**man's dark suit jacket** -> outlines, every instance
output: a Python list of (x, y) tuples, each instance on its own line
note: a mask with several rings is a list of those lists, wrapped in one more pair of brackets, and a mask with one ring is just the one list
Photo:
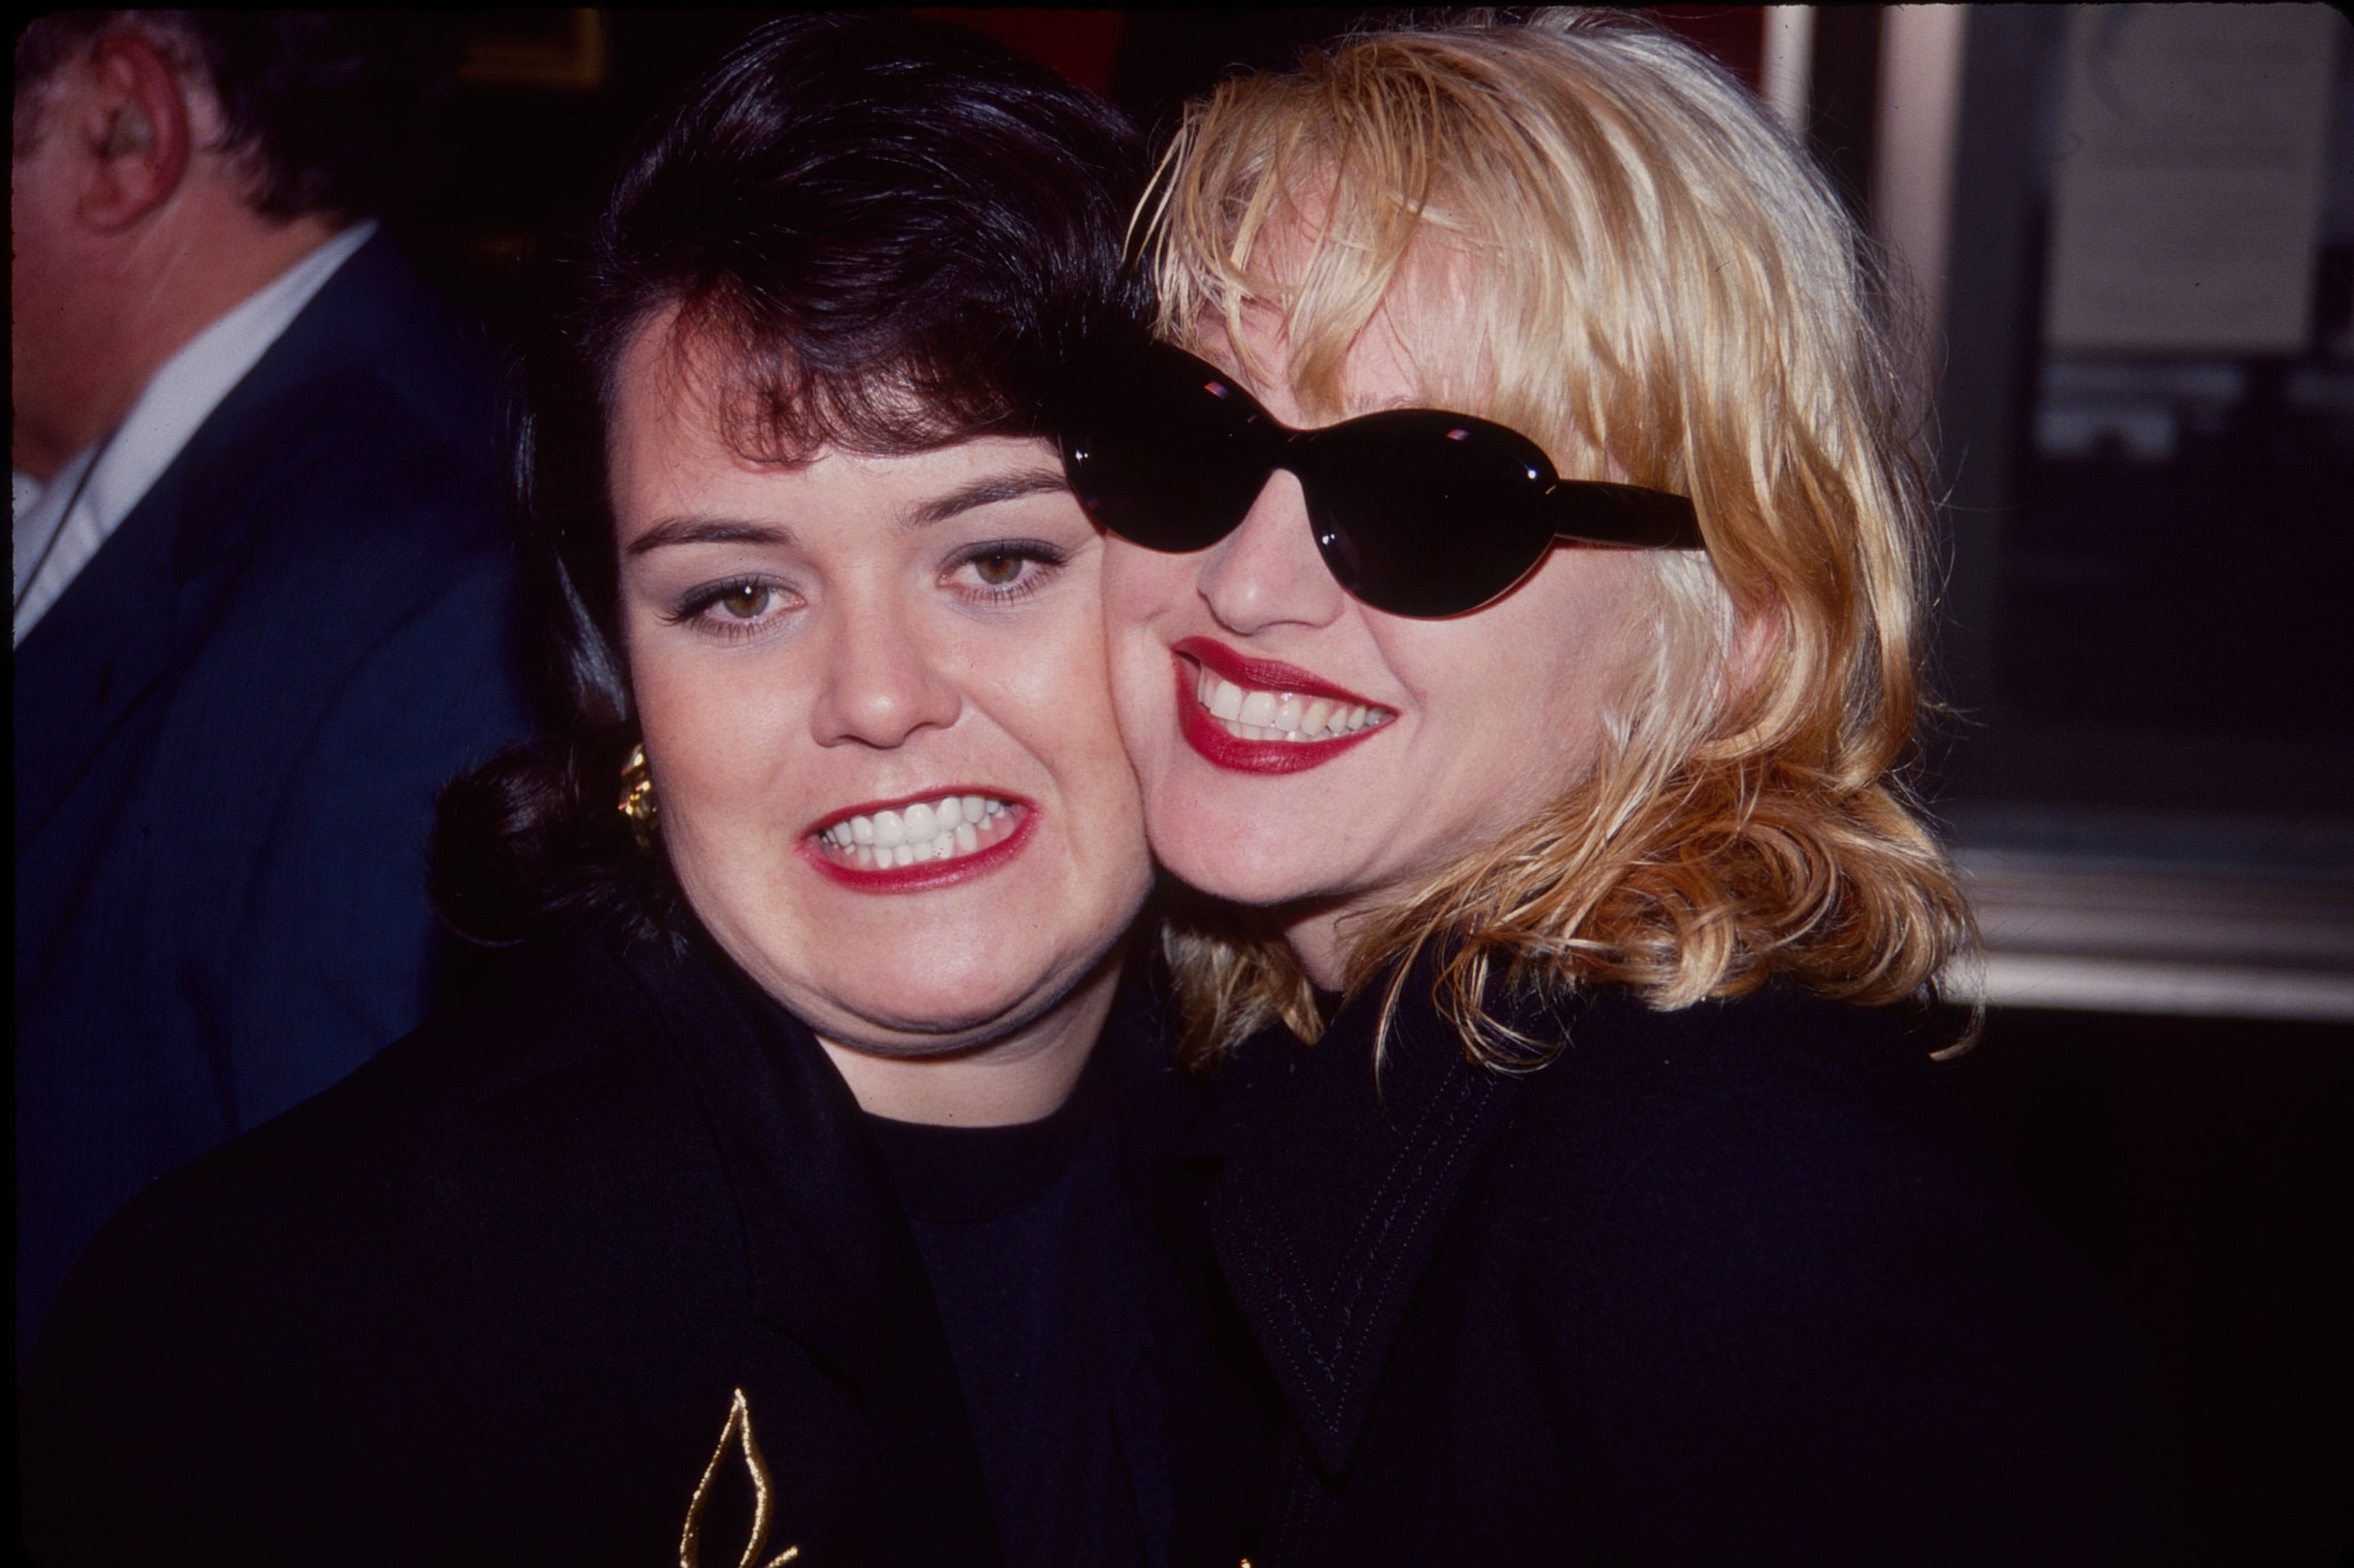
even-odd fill
[(229, 395), (15, 652), (18, 1359), (65, 1270), (107, 1217), (153, 1179), (321, 1090), (423, 1019), (439, 942), (422, 881), (432, 790), (456, 768), (522, 732), (526, 719), (513, 650), (515, 619), (490, 379), (482, 357), (380, 235), (352, 256)]
[[(861, 1565), (985, 1568), (1000, 1556), (949, 1347), (881, 1150), (838, 1073), (811, 1033), (700, 941), (684, 955), (590, 930), (516, 959), (480, 981), (462, 1004), (302, 1107), (154, 1185), (106, 1227), (69, 1281), (24, 1378), (21, 1492), (28, 1542), (51, 1564), (207, 1560), (227, 1548), (243, 1563), (673, 1563), (698, 1484), (712, 1470), (699, 1561)], [(1171, 1561), (1230, 1564), (1231, 1526), (1203, 1511), (1238, 1451), (1174, 1267), (1147, 1287), (1175, 1510)], [(1097, 1048), (1119, 1142), (1119, 1178), (1140, 1219), (1164, 1149), (1191, 1105), (1153, 1022), (1129, 991)], [(747, 1557), (755, 1482), (731, 1414), (740, 1397), (769, 1501), (762, 1550)]]
[(2163, 1399), (2124, 1313), (2036, 1216), (1900, 1017), (1823, 1001), (1783, 982), (1748, 998), (1663, 1013), (1606, 991), (1556, 1012), (1497, 1000), (1527, 1039), (1566, 1046), (1541, 1069), (1508, 1076), (1472, 1068), (1419, 977), (1405, 989), (1377, 1097), (1372, 1057), (1381, 986), (1346, 1008), (1312, 1049), (1275, 1030), (1248, 1042), (1218, 1082), (1222, 1109), (1178, 1156), (1196, 1185), (1192, 1209), (1282, 1391), (1286, 1415), (1249, 1559), (1264, 1568), (1461, 1564), (2149, 1565), (2189, 1558)]

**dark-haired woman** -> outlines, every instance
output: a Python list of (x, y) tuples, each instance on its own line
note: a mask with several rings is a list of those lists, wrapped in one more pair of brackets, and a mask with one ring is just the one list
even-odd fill
[(1200, 1556), (1195, 1499), (1218, 1458), (1204, 1355), (1140, 1212), (1143, 1177), (1182, 1103), (1147, 1011), (1119, 992), (1119, 943), (1149, 885), (1138, 802), (1103, 691), (1097, 538), (1036, 426), (1057, 345), (1120, 303), (1119, 237), (1136, 149), (1114, 113), (1045, 73), (953, 30), (838, 17), (774, 25), (725, 62), (628, 169), (586, 255), (559, 352), (540, 362), (525, 463), (535, 546), (554, 589), (577, 723), (451, 789), (439, 847), (446, 906), (472, 935), (521, 948), (470, 1001), (338, 1088), (151, 1190), (101, 1236), (61, 1298), (25, 1382), (27, 1536), (49, 1563), (127, 1561), (1140, 1564)]
[(1203, 1224), (1286, 1404), (1251, 1560), (1264, 1565), (2174, 1563), (2186, 1554), (2159, 1400), (2122, 1313), (2030, 1211), (1929, 1059), (1951, 1037), (1921, 1005), (1970, 933), (1950, 866), (1893, 778), (1915, 711), (1923, 466), (1853, 230), (1835, 196), (1751, 96), (1691, 48), (1628, 17), (1590, 14), (1437, 25), (1355, 37), (1284, 77), (1235, 78), (1191, 111), (1156, 207), (1161, 343), (1135, 347), (1075, 406), (1067, 454), (1077, 491), (1117, 534), (1104, 573), (1117, 703), (1162, 864), (1224, 904), (1173, 932), (1191, 1048), (1220, 1065), (1221, 1110), (1194, 1150)]

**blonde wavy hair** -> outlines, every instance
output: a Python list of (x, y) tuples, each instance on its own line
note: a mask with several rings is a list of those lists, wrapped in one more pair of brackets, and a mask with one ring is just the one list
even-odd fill
[[(1279, 310), (1288, 364), (1243, 369), (1288, 380), (1310, 412), (1336, 414), (1346, 353), (1385, 302), (1432, 404), (1485, 415), (1539, 440), (1565, 477), (1627, 480), (1692, 497), (1708, 550), (1651, 554), (1650, 656), (1633, 690), (1617, 694), (1599, 760), (1582, 782), (1503, 842), (1485, 846), (1363, 922), (1351, 949), (1351, 992), (1390, 974), (1388, 1006), (1426, 952), (1437, 964), (1437, 999), (1477, 1060), (1527, 1066), (1543, 1055), (1486, 1007), (1491, 980), (1555, 997), (1586, 985), (1622, 984), (1662, 1010), (1752, 991), (1776, 973), (1856, 1004), (1932, 998), (1947, 960), (1975, 949), (1975, 930), (1947, 856), (1919, 819), (1900, 780), (1921, 704), (1928, 461), (1920, 383), (1872, 251), (1819, 170), (1744, 87), (1673, 36), (1618, 15), (1545, 11), (1521, 24), (1472, 19), (1358, 35), (1308, 58), (1295, 74), (1238, 77), (1191, 105), (1139, 219), (1160, 292), (1159, 333), (1188, 347), (1216, 332), (1246, 356), (1245, 310)], [(1312, 1040), (1321, 1028), (1308, 984), (1286, 946), (1238, 909), (1185, 906), (1164, 926), (1191, 1060), (1208, 1062), (1274, 1018)]]

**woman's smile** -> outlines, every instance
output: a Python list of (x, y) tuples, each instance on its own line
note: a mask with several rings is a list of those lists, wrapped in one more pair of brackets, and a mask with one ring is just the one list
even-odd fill
[(1293, 665), (1247, 657), (1212, 639), (1191, 636), (1172, 648), (1178, 687), (1176, 706), (1182, 734), (1194, 749), (1217, 767), (1247, 773), (1293, 773), (1318, 767), (1374, 736), (1396, 716), (1394, 712)]
[(805, 854), (825, 874), (846, 887), (879, 894), (926, 891), (973, 880), (1009, 864), (1026, 847), (1038, 818), (1036, 806), (1019, 797), (966, 787), (836, 810), (802, 837)]

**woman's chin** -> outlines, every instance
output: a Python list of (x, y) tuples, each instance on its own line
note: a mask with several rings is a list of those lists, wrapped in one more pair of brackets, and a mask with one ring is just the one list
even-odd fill
[(871, 985), (845, 981), (821, 997), (782, 1000), (820, 1034), (847, 1047), (883, 1055), (917, 1056), (949, 1053), (985, 1044), (1038, 1015), (1058, 991), (1055, 977), (1041, 976), (1025, 986), (1005, 986), (1000, 979), (989, 983), (962, 984), (951, 980)]
[(1222, 899), (1254, 907), (1276, 907), (1344, 893), (1348, 882), (1336, 867), (1290, 844), (1272, 847), (1265, 853), (1254, 853), (1250, 844), (1215, 839), (1214, 835), (1186, 836), (1164, 847), (1156, 837), (1154, 850), (1166, 870), (1192, 888)]

